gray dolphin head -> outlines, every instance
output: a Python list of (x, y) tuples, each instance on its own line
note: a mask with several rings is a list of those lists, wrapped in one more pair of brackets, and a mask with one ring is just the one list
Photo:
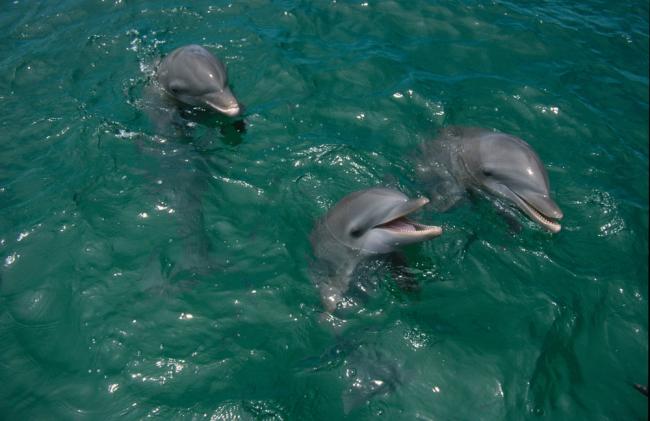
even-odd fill
[(179, 101), (192, 106), (203, 106), (229, 116), (237, 116), (240, 112), (240, 105), (228, 85), (227, 71), (225, 65), (207, 50), (199, 45), (188, 45), (175, 50), (167, 56), (160, 64), (157, 70), (157, 77), (162, 86), (168, 93)]
[(323, 222), (329, 233), (339, 242), (349, 248), (370, 254), (377, 253), (389, 253), (404, 245), (423, 241), (439, 236), (442, 232), (441, 227), (419, 224), (406, 217), (428, 203), (428, 199), (424, 198), (410, 199), (402, 193), (396, 190), (385, 188), (372, 188), (349, 194), (336, 204), (328, 213)]
[[(476, 139), (469, 139), (463, 146), (461, 157), (462, 163), (476, 185), (494, 195), (511, 202), (525, 214), (543, 227), (554, 233), (560, 231), (561, 225), (556, 221), (563, 217), (563, 213), (553, 199), (550, 197), (548, 175), (536, 152), (524, 141), (516, 137), (502, 133), (485, 131), (476, 131)], [(468, 130), (466, 135), (473, 132)]]

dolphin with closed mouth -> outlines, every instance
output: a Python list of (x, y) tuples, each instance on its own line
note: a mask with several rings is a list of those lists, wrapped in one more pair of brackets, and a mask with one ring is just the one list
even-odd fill
[(321, 270), (316, 280), (325, 309), (329, 313), (335, 311), (349, 287), (352, 274), (359, 263), (364, 259), (393, 252), (404, 245), (426, 241), (440, 235), (443, 231), (440, 227), (421, 224), (410, 219), (409, 215), (426, 205), (430, 201), (423, 197), (411, 199), (401, 192), (392, 189), (376, 187), (348, 194), (329, 210), (326, 215), (317, 222), (310, 238), (314, 255)]
[(241, 111), (241, 107), (237, 99), (229, 87), (226, 66), (216, 57), (202, 46), (196, 45), (188, 45), (175, 49), (163, 59), (157, 68), (156, 75), (158, 81), (167, 94), (186, 105), (204, 107), (230, 117), (238, 116)]
[(418, 178), (426, 184), (433, 201), (434, 208), (440, 211), (445, 211), (459, 201), (466, 191), (477, 191), (514, 206), (530, 219), (553, 234), (562, 230), (559, 221), (563, 217), (563, 213), (550, 195), (548, 175), (539, 157), (529, 144), (514, 136), (481, 128), (452, 126), (442, 130), (434, 141), (423, 144), (416, 168)]

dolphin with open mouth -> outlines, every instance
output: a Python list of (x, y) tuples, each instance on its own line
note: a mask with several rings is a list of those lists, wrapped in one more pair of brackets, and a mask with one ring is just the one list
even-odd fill
[(317, 222), (310, 238), (314, 255), (321, 269), (320, 274), (315, 280), (320, 292), (323, 304), (328, 313), (333, 312), (342, 301), (351, 281), (351, 277), (358, 264), (366, 258), (394, 252), (404, 245), (426, 241), (440, 235), (443, 231), (440, 227), (421, 224), (410, 219), (410, 215), (427, 204), (429, 200), (423, 197), (412, 199), (397, 190), (377, 187), (348, 194), (329, 210), (326, 215)]
[(337, 336), (337, 359), (340, 351), (345, 356), (342, 362), (348, 384), (342, 394), (343, 410), (347, 414), (374, 397), (388, 394), (401, 384), (403, 376), (400, 363), (389, 357), (384, 357), (384, 351), (358, 341), (358, 333), (343, 337), (336, 324), (341, 320), (341, 312), (347, 308), (347, 293), (359, 273), (363, 262), (376, 257), (391, 257), (402, 246), (427, 241), (442, 234), (441, 227), (422, 224), (411, 219), (411, 215), (430, 202), (425, 197), (411, 198), (397, 190), (377, 187), (350, 193), (333, 206), (315, 225), (310, 238), (315, 259), (313, 267), (313, 280), (319, 291), (325, 312), (321, 314), (321, 320), (336, 321), (332, 326)]
[(514, 136), (479, 128), (451, 126), (443, 129), (435, 140), (423, 144), (416, 168), (418, 178), (426, 184), (434, 206), (439, 211), (445, 211), (459, 201), (466, 191), (470, 190), (485, 193), (489, 196), (513, 205), (529, 218), (543, 228), (553, 233), (561, 231), (560, 221), (564, 215), (550, 195), (548, 175), (539, 157), (528, 143)]

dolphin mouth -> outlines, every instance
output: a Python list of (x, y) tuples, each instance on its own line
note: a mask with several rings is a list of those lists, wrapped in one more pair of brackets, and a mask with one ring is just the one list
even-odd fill
[(442, 228), (438, 226), (421, 224), (403, 216), (374, 227), (374, 229), (383, 229), (407, 235), (412, 234), (416, 236), (437, 236), (442, 234)]
[(554, 218), (550, 216), (542, 214), (535, 206), (520, 195), (513, 191), (512, 192), (517, 199), (520, 199), (517, 202), (518, 207), (533, 220), (548, 230), (553, 233), (557, 233), (561, 230), (561, 226), (559, 222), (556, 221), (561, 218)]
[(213, 102), (209, 101), (206, 101), (206, 104), (215, 110), (230, 117), (234, 117), (240, 114), (241, 109), (240, 108), (239, 104), (233, 104), (226, 107), (218, 105)]
[(373, 229), (381, 229), (402, 235), (412, 237), (422, 237), (430, 238), (438, 236), (442, 234), (442, 228), (438, 226), (422, 224), (409, 219), (407, 216), (421, 208), (430, 201), (425, 198), (418, 198), (418, 199), (407, 201), (399, 212), (388, 220), (374, 226)]

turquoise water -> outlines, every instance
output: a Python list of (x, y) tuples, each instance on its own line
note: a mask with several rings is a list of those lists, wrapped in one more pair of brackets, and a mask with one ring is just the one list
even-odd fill
[[(515, 419), (645, 419), (649, 403), (630, 384), (648, 382), (648, 2), (507, 2), (344, 1), (159, 2), (93, 1), (3, 2), (0, 14), (0, 361), (0, 419), (267, 419)], [(413, 151), (440, 128), (450, 124), (489, 127), (521, 137), (533, 146), (547, 166), (553, 195), (565, 214), (562, 232), (553, 236), (524, 221), (518, 234), (486, 201), (468, 202), (447, 213), (420, 212), (418, 220), (444, 226), (441, 238), (405, 249), (408, 266), (422, 289), (415, 295), (398, 290), (382, 263), (367, 270), (371, 287), (340, 338), (320, 322), (321, 302), (310, 278), (311, 252), (308, 237), (316, 219), (348, 192), (375, 185), (395, 186), (411, 196), (425, 193), (413, 179)], [(200, 43), (226, 61), (235, 93), (246, 106), (246, 132), (240, 133), (211, 116), (198, 115), (183, 136), (158, 136), (144, 111), (143, 92), (158, 58), (187, 43)], [(378, 356), (399, 369), (394, 386), (345, 412), (343, 401), (365, 354)]]

